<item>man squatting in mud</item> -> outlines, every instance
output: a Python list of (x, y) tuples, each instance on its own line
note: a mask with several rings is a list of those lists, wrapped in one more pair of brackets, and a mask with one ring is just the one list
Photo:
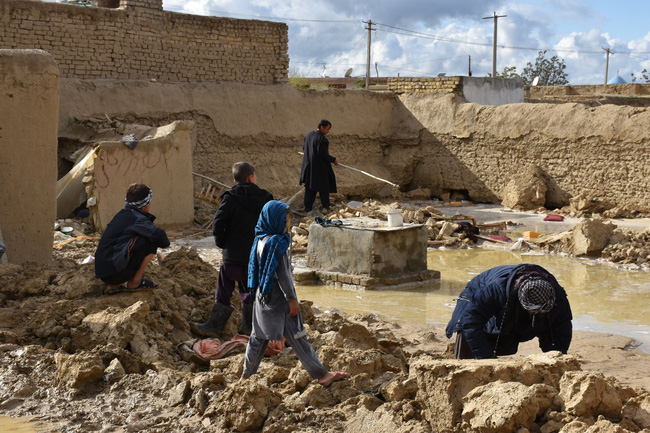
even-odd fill
[(324, 119), (319, 122), (317, 130), (311, 131), (306, 135), (303, 144), (303, 159), (299, 184), (305, 184), (304, 208), (306, 212), (311, 212), (317, 193), (320, 197), (321, 204), (324, 212), (328, 212), (330, 207), (329, 193), (337, 193), (336, 178), (331, 164), (339, 165), (339, 159), (329, 154), (329, 142), (326, 136), (329, 132), (332, 125), (328, 120)]
[(498, 266), (483, 272), (472, 279), (458, 297), (456, 306), (446, 330), (446, 336), (450, 339), (455, 331), (457, 335), (454, 349), (456, 359), (484, 359), (517, 353), (519, 343), (538, 337), (539, 345), (543, 352), (556, 350), (567, 354), (572, 338), (572, 314), (565, 290), (561, 287), (553, 275), (540, 266), (529, 264)]
[(231, 299), (236, 282), (242, 304), (242, 321), (237, 333), (249, 335), (251, 331), (253, 297), (249, 295), (247, 286), (249, 257), (255, 234), (255, 228), (260, 213), (265, 203), (273, 199), (272, 194), (257, 186), (257, 180), (254, 166), (246, 162), (237, 162), (232, 167), (233, 180), (236, 184), (221, 195), (219, 207), (213, 220), (213, 233), (216, 245), (223, 250), (223, 257), (215, 292), (215, 300), (208, 320), (204, 323), (197, 323), (195, 332), (205, 336), (220, 336), (233, 310)]
[(252, 330), (246, 350), (243, 370), (241, 379), (246, 379), (256, 373), (270, 341), (285, 338), (310, 376), (324, 386), (328, 386), (333, 382), (347, 377), (347, 373), (341, 372), (329, 371), (322, 365), (309, 341), (303, 323), (292, 277), (290, 250), (291, 239), (290, 235), (291, 221), (291, 214), (289, 206), (279, 201), (272, 200), (263, 206), (255, 231), (255, 238), (250, 254), (248, 273), (248, 286), (252, 289), (255, 296), (253, 314)]
[(107, 284), (104, 294), (113, 294), (125, 291), (132, 291), (159, 287), (158, 283), (143, 278), (144, 272), (151, 261), (158, 248), (164, 248), (169, 247), (170, 243), (165, 231), (155, 226), (153, 222), (156, 217), (149, 212), (153, 195), (152, 191), (147, 185), (136, 183), (128, 187), (125, 200), (125, 208), (119, 211), (107, 226), (101, 238), (95, 254), (95, 275)]

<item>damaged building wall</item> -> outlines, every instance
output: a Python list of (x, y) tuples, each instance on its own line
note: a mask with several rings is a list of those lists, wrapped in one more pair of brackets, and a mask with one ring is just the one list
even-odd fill
[(580, 194), (619, 205), (632, 204), (650, 211), (650, 132), (646, 126), (650, 120), (650, 109), (609, 105), (593, 108), (580, 104), (518, 104), (494, 107), (468, 103), (459, 103), (453, 96), (438, 98), (415, 95), (402, 95), (400, 100), (406, 110), (413, 115), (412, 127), (424, 127), (421, 162), (413, 182), (432, 188), (433, 192), (445, 190), (466, 190), (473, 200), (500, 203), (505, 187), (517, 173), (538, 167), (547, 177), (546, 207), (560, 207), (568, 204), (570, 197)]
[[(361, 92), (301, 92), (288, 85), (274, 86), (254, 86), (232, 83), (193, 83), (182, 85), (162, 83), (97, 80), (89, 81), (63, 79), (62, 85), (60, 136), (74, 136), (74, 132), (84, 120), (103, 120), (110, 126), (105, 114), (113, 120), (157, 126), (179, 119), (195, 121), (193, 151), (193, 171), (231, 185), (232, 181), (231, 167), (233, 163), (244, 160), (256, 165), (259, 185), (272, 192), (277, 199), (292, 195), (299, 189), (298, 182), (300, 172), (302, 144), (305, 133), (316, 128), (319, 121), (326, 116), (333, 124), (331, 136), (331, 152), (344, 163), (348, 162), (359, 168), (372, 170), (378, 176), (390, 178), (392, 173), (383, 166), (385, 141), (393, 129), (395, 102), (393, 95)], [(339, 168), (337, 174), (341, 191), (345, 194), (354, 192), (371, 196), (386, 185), (353, 171)], [(365, 152), (365, 156), (360, 163), (359, 152)], [(195, 178), (197, 188), (202, 180)]]
[(157, 217), (156, 225), (166, 227), (191, 224), (194, 217), (192, 182), (191, 143), (191, 134), (194, 124), (188, 121), (178, 121), (169, 125), (158, 128), (152, 137), (139, 141), (133, 150), (121, 142), (101, 142), (95, 154), (93, 167), (86, 173), (84, 180), (91, 217), (95, 226), (103, 231), (116, 213), (123, 208), (127, 187), (133, 183), (145, 183), (153, 189), (153, 196), (151, 211)]
[[(650, 120), (648, 109), (609, 105), (592, 109), (579, 104), (516, 104), (501, 106), (485, 106), (464, 102), (455, 96), (381, 94), (366, 92), (327, 91), (323, 92), (299, 91), (289, 86), (252, 86), (239, 84), (195, 83), (176, 85), (158, 83), (62, 80), (60, 131), (64, 132), (85, 117), (105, 117), (146, 124), (164, 124), (176, 119), (191, 119), (197, 123), (193, 153), (193, 170), (229, 184), (231, 164), (239, 160), (248, 160), (257, 166), (260, 184), (279, 198), (293, 195), (298, 189), (302, 144), (305, 133), (315, 128), (320, 118), (327, 118), (334, 124), (330, 133), (330, 150), (341, 162), (399, 184), (404, 189), (429, 188), (435, 196), (448, 191), (465, 191), (471, 200), (500, 203), (506, 186), (514, 174), (531, 165), (538, 166), (548, 177), (546, 206), (566, 206), (570, 197), (582, 193), (610, 200), (617, 205), (632, 203), (650, 210), (650, 159), (648, 147), (650, 131), (643, 128)], [(336, 171), (340, 193), (354, 197), (391, 196), (391, 186), (339, 166)]]
[(55, 60), (48, 53), (38, 50), (0, 50), (0, 227), (10, 263), (20, 264), (25, 262), (48, 263), (52, 261), (52, 232), (56, 209), (56, 176), (57, 130), (59, 107), (59, 73)]
[(58, 63), (61, 77), (136, 79), (155, 79), (161, 81), (187, 82), (192, 81), (224, 81), (265, 84), (283, 83), (288, 81), (288, 26), (284, 23), (191, 15), (162, 11), (162, 0), (141, 1), (123, 0), (119, 9), (88, 7), (30, 0), (0, 0), (0, 46), (10, 49), (42, 49), (51, 53)]

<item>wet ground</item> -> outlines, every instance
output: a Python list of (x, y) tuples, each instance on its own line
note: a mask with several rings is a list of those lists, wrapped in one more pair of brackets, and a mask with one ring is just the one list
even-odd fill
[(450, 318), (455, 304), (454, 300), (470, 279), (481, 272), (492, 267), (505, 264), (535, 263), (552, 272), (567, 292), (573, 312), (575, 329), (611, 333), (633, 337), (643, 343), (642, 349), (650, 352), (650, 271), (630, 270), (589, 259), (580, 259), (550, 254), (528, 254), (492, 249), (465, 249), (429, 250), (428, 255), (428, 268), (441, 271), (441, 280), (416, 289), (373, 291), (360, 291), (321, 285), (299, 285), (297, 289), (300, 298), (312, 300), (316, 306), (330, 306), (347, 313), (375, 313), (389, 320), (421, 323), (446, 324)]

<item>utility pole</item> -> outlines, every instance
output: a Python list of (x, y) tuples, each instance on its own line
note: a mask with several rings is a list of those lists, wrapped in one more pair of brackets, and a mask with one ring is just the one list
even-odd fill
[(468, 76), (470, 77), (472, 76), (471, 65), (471, 55), (468, 55)]
[(371, 20), (366, 21), (368, 22), (363, 22), (369, 25), (365, 28), (368, 30), (367, 41), (367, 60), (366, 69), (365, 86), (366, 91), (369, 89), (370, 73), (371, 50), (371, 31), (373, 30), (372, 26), (373, 24)]
[(608, 75), (609, 57), (610, 53), (612, 53), (610, 49), (611, 48), (607, 48), (603, 47), (603, 50), (605, 50), (607, 54), (606, 59), (606, 63), (605, 80), (604, 84), (607, 85), (608, 79)]
[(492, 72), (492, 76), (494, 79), (497, 75), (496, 71), (497, 69), (496, 64), (497, 66), (497, 32), (498, 18), (507, 17), (507, 15), (497, 16), (495, 11), (492, 17), (483, 17), (483, 19), (494, 19), (494, 23), (493, 46), (493, 59)]

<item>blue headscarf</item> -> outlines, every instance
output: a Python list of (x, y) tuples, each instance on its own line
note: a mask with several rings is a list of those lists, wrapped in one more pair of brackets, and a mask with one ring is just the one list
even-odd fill
[[(260, 286), (263, 297), (268, 297), (272, 288), (276, 270), (281, 258), (287, 250), (291, 242), (290, 233), (282, 234), (286, 227), (286, 218), (289, 210), (289, 206), (279, 201), (273, 200), (265, 204), (260, 214), (255, 230), (255, 239), (250, 254), (248, 269), (248, 286), (252, 293)], [(269, 235), (272, 236), (266, 241), (261, 255), (258, 260), (257, 249), (258, 241)]]

